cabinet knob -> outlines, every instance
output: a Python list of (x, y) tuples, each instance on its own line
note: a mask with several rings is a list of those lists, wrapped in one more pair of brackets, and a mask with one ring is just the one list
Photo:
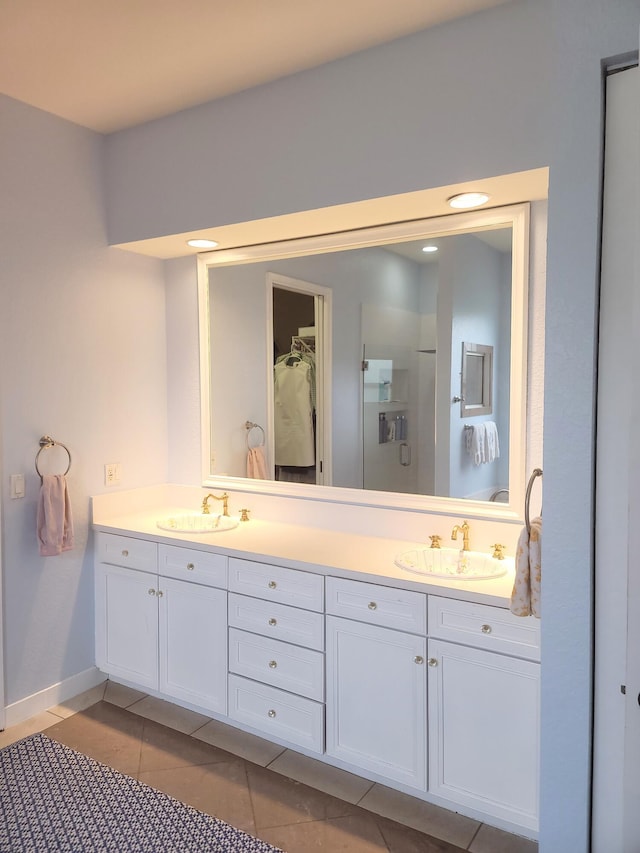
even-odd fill
[(423, 664), (424, 662), (424, 658), (421, 656), (419, 655), (414, 657), (414, 663), (419, 664)]
[(483, 624), (481, 627), (481, 632), (484, 634), (490, 634), (492, 631), (492, 627), (488, 624)]
[(438, 663), (437, 659), (435, 658), (429, 658), (428, 663), (429, 666), (432, 667), (437, 667)]
[(155, 589), (153, 588), (149, 588), (148, 593), (150, 595), (155, 595), (156, 593)]
[(123, 551), (121, 553), (123, 557), (128, 557), (129, 553), (128, 550), (121, 550)]
[(276, 589), (277, 585), (275, 581), (271, 580), (273, 581), (269, 581), (268, 586), (271, 589)]
[(162, 590), (158, 590), (157, 595), (159, 597), (163, 597), (163, 593), (164, 594)]
[(190, 562), (191, 563), (187, 563), (186, 568), (191, 571), (194, 570), (195, 566), (194, 564)]
[(269, 626), (276, 626), (277, 624), (277, 620), (274, 618), (270, 618), (268, 621)]
[(269, 668), (273, 669), (277, 668), (277, 661), (273, 660), (271, 660), (268, 665), (269, 667)]
[(373, 611), (375, 611), (377, 608), (377, 603), (373, 601), (368, 604), (368, 608)]
[(268, 712), (268, 717), (273, 718), (277, 717), (276, 716), (276, 711), (272, 709), (271, 708)]

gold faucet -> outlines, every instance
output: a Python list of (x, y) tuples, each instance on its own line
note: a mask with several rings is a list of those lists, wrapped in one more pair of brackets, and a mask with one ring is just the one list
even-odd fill
[(208, 502), (210, 498), (217, 500), (221, 500), (223, 503), (223, 516), (229, 516), (228, 505), (228, 495), (225, 491), (220, 497), (210, 493), (206, 495), (202, 502), (202, 514), (210, 514), (210, 510)]
[(463, 551), (467, 551), (470, 550), (469, 543), (469, 525), (466, 520), (460, 525), (455, 525), (452, 531), (451, 538), (452, 540), (456, 540), (459, 532), (462, 531), (463, 537)]

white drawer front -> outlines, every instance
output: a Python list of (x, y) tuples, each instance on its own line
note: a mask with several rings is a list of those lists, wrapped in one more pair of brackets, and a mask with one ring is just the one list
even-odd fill
[(157, 546), (155, 542), (114, 534), (99, 532), (96, 535), (96, 554), (98, 562), (106, 563), (156, 573), (157, 569)]
[(320, 651), (324, 651), (324, 619), (323, 614), (233, 593), (229, 593), (229, 625), (235, 627)]
[(419, 634), (426, 634), (426, 615), (427, 611), (425, 594), (378, 585), (337, 578), (326, 578), (327, 613), (373, 624)]
[(323, 653), (231, 628), (229, 632), (229, 671), (319, 701), (324, 700), (324, 657)]
[(280, 603), (292, 605), (313, 611), (322, 612), (324, 604), (324, 576), (262, 563), (234, 558), (229, 558), (229, 590), (242, 594)]
[(159, 548), (159, 572), (161, 576), (190, 581), (209, 586), (226, 589), (227, 583), (227, 557), (223, 555), (192, 549), (161, 544)]
[(540, 660), (540, 621), (534, 617), (517, 617), (508, 610), (498, 607), (458, 600), (429, 596), (428, 614), (429, 636), (514, 655), (536, 661)]
[(271, 737), (300, 746), (317, 753), (322, 753), (324, 746), (324, 706), (320, 703), (262, 684), (234, 675), (229, 675), (229, 716), (234, 719), (262, 732)]

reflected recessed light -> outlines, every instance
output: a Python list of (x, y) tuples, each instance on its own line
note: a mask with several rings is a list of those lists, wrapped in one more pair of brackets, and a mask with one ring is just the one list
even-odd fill
[(422, 247), (422, 252), (427, 253), (433, 253), (438, 251), (438, 247), (434, 245), (424, 245), (426, 246)]
[(191, 239), (187, 241), (187, 245), (196, 248), (214, 248), (219, 245), (216, 241), (208, 239)]
[(477, 207), (485, 203), (489, 200), (489, 196), (485, 193), (481, 192), (467, 192), (451, 196), (448, 200), (449, 205), (454, 208), (461, 208), (461, 209)]

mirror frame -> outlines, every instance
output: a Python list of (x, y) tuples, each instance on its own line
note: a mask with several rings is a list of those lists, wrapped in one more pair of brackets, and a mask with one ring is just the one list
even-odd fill
[[(527, 358), (530, 203), (467, 212), (276, 242), (201, 253), (197, 257), (200, 363), (202, 486), (209, 488), (343, 504), (491, 519), (522, 521), (524, 516), (526, 441)], [(211, 422), (209, 290), (209, 270), (214, 267), (225, 266), (384, 245), (423, 238), (434, 238), (501, 228), (512, 228), (512, 272), (509, 437), (509, 502), (505, 503), (405, 493), (394, 493), (343, 487), (260, 480), (211, 474)]]

